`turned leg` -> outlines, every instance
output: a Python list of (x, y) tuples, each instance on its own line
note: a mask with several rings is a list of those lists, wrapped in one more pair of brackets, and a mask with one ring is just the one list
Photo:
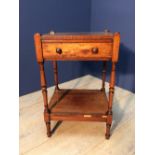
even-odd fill
[(59, 90), (58, 81), (58, 72), (57, 65), (57, 61), (53, 61), (52, 63), (53, 63), (54, 77), (54, 81), (56, 90)]
[(105, 61), (103, 61), (103, 65), (102, 76), (102, 86), (101, 90), (105, 91), (105, 86), (106, 74), (107, 62)]
[(50, 120), (49, 122), (45, 122), (46, 124), (47, 132), (47, 136), (50, 137), (51, 137), (51, 129)]
[(106, 139), (109, 139), (110, 137), (110, 130), (112, 123), (112, 111), (109, 113), (108, 114), (106, 125), (106, 131), (105, 135)]
[(105, 135), (106, 139), (109, 139), (110, 137), (110, 132), (111, 124), (106, 123), (106, 134)]
[(40, 70), (41, 84), (42, 91), (44, 103), (44, 118), (47, 130), (47, 136), (50, 137), (51, 135), (50, 119), (50, 111), (48, 107), (48, 102), (47, 91), (46, 80), (45, 75), (43, 62), (42, 62), (40, 63), (39, 64)]
[(52, 135), (51, 131), (51, 127), (50, 116), (50, 112), (45, 110), (44, 111), (44, 118), (47, 131), (47, 136), (50, 137), (51, 137), (51, 133)]
[(47, 130), (47, 136), (49, 137), (51, 136), (50, 121), (50, 111), (48, 107), (48, 103), (47, 90), (46, 80), (44, 68), (44, 62), (42, 49), (41, 44), (41, 37), (39, 33), (36, 33), (34, 36), (35, 45), (36, 53), (37, 61), (39, 65), (40, 71), (40, 79), (42, 92), (44, 104), (44, 118)]
[(110, 129), (112, 122), (112, 105), (114, 93), (115, 78), (115, 64), (113, 61), (112, 66), (112, 67), (110, 79), (109, 95), (108, 110), (107, 115), (106, 130), (106, 135), (105, 133), (106, 139), (109, 139), (110, 135)]

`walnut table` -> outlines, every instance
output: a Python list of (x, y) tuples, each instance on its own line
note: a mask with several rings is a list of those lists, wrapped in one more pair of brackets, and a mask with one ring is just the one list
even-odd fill
[[(118, 32), (112, 33), (106, 31), (102, 33), (76, 33), (78, 34), (70, 33), (52, 33), (40, 35), (38, 32), (34, 36), (35, 45), (37, 62), (38, 62), (40, 69), (41, 86), (44, 102), (44, 119), (46, 124), (47, 130), (47, 136), (50, 137), (51, 135), (51, 131), (50, 120), (56, 120), (60, 121), (64, 120), (87, 121), (101, 121), (106, 122), (106, 138), (109, 139), (110, 135), (110, 129), (112, 122), (112, 104), (114, 91), (115, 79), (115, 65), (118, 60), (120, 41), (120, 35)], [(68, 61), (72, 60), (79, 61), (77, 60), (88, 61), (103, 61), (102, 82), (102, 87), (100, 90), (70, 89), (60, 89), (58, 85), (58, 80), (57, 61)], [(48, 103), (47, 89), (45, 73), (44, 68), (44, 61), (52, 61), (54, 70), (54, 75), (55, 89), (54, 94)], [(109, 95), (107, 98), (105, 91), (104, 84), (105, 86), (106, 68), (106, 62), (111, 60), (112, 64), (109, 91)]]

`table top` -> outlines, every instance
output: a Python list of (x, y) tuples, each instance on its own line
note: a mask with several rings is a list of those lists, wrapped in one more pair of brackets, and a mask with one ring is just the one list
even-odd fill
[(106, 40), (111, 42), (113, 38), (113, 33), (107, 31), (101, 32), (82, 32), (76, 33), (72, 32), (62, 33), (56, 33), (52, 31), (49, 33), (41, 35), (41, 39), (44, 41), (45, 40), (69, 40), (67, 41), (72, 40), (72, 41), (75, 40), (83, 40), (81, 41), (88, 40), (97, 40), (95, 41), (100, 40)]

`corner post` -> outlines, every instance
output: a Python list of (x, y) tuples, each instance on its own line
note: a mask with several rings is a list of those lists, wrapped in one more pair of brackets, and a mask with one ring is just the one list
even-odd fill
[(39, 33), (36, 33), (34, 36), (34, 38), (35, 48), (37, 61), (39, 65), (40, 73), (40, 80), (42, 92), (44, 103), (44, 118), (47, 130), (47, 136), (50, 137), (51, 135), (50, 120), (50, 111), (48, 105), (47, 87), (45, 74), (44, 67), (44, 63), (42, 51), (41, 42), (41, 38)]
[(106, 135), (105, 133), (106, 139), (109, 139), (110, 135), (110, 130), (112, 122), (112, 104), (114, 95), (115, 79), (115, 72), (116, 62), (118, 61), (119, 53), (120, 39), (120, 35), (117, 31), (115, 34), (114, 32), (113, 40), (113, 44), (112, 59), (112, 66), (110, 78), (109, 93), (108, 111), (107, 116), (108, 114), (107, 118), (106, 127)]

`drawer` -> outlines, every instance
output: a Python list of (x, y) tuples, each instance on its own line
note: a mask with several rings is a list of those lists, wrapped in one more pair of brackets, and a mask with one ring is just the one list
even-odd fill
[(110, 59), (112, 55), (112, 43), (42, 43), (43, 54), (43, 58), (47, 60), (97, 60)]

